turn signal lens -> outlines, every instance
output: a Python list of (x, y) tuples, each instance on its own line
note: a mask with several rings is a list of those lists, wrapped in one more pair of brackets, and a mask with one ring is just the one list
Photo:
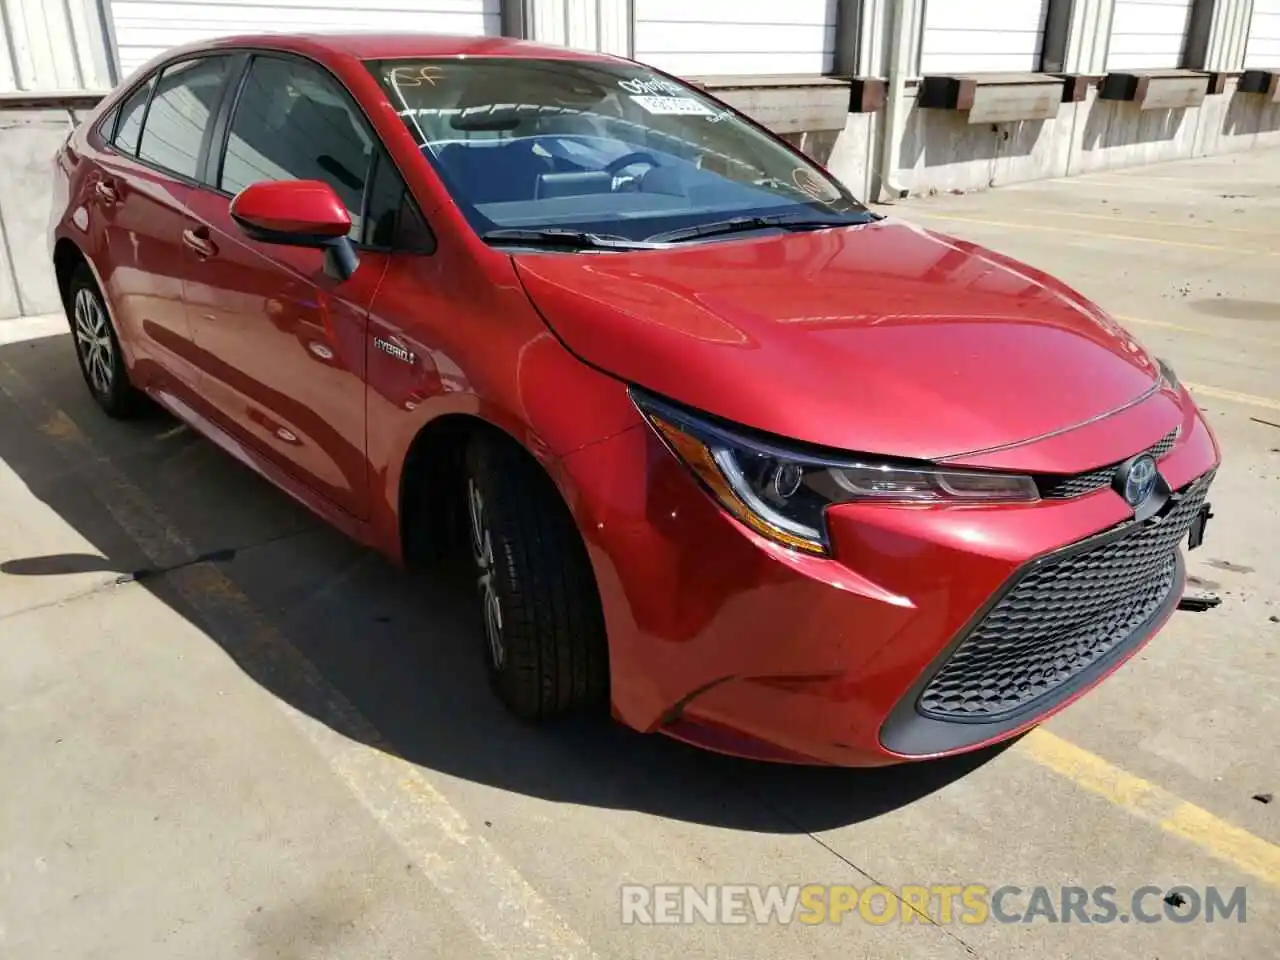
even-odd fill
[(752, 490), (730, 453), (724, 450), (713, 452), (709, 447), (671, 423), (655, 415), (650, 420), (669, 445), (731, 514), (760, 534), (791, 547), (809, 552), (826, 553), (820, 530), (795, 522), (765, 504)]

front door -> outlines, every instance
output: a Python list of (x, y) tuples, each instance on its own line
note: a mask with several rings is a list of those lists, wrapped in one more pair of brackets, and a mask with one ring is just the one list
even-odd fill
[(369, 308), (386, 265), (385, 254), (361, 250), (358, 270), (346, 281), (335, 281), (323, 272), (323, 253), (315, 249), (259, 243), (243, 235), (228, 213), (232, 197), (249, 184), (265, 180), (318, 179), (330, 182), (352, 214), (354, 240), (361, 240), (360, 212), (374, 141), (345, 90), (317, 65), (291, 58), (256, 55), (250, 62), (229, 122), (225, 150), (207, 188), (193, 190), (188, 205), (186, 296), (205, 396), (225, 428), (353, 516), (364, 520), (368, 513), (365, 416), (365, 344)]

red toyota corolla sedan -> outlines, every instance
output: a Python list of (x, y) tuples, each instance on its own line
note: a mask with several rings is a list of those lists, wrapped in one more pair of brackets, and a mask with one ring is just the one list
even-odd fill
[(959, 752), (1017, 734), (1077, 697), (1139, 649), (1175, 609), (1185, 582), (1180, 542), (1202, 538), (1218, 445), (1179, 380), (1096, 306), (1047, 275), (984, 249), (871, 213), (808, 158), (700, 90), (635, 62), (498, 39), (362, 35), (234, 38), (168, 52), (109, 97), (58, 153), (51, 250), (87, 385), (108, 415), (126, 416), (153, 399), (350, 535), (411, 566), (455, 548), (474, 560), (487, 663), (496, 692), (517, 714), (534, 719), (608, 703), (621, 722), (717, 750), (773, 760), (867, 766)]

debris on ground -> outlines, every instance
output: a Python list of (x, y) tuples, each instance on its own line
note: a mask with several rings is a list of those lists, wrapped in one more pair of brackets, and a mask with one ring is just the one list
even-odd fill
[(1213, 594), (1186, 595), (1179, 601), (1178, 610), (1193, 612), (1203, 612), (1218, 607), (1222, 602), (1222, 598)]

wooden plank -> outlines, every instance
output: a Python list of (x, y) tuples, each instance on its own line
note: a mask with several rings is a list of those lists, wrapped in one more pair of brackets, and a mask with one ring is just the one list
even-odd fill
[(1145, 94), (1138, 102), (1141, 110), (1158, 109), (1170, 109), (1196, 106), (1202, 103), (1207, 93), (1208, 79), (1205, 75), (1184, 77), (1148, 77)]
[(1132, 101), (1142, 110), (1182, 108), (1199, 105), (1208, 93), (1210, 82), (1209, 74), (1194, 70), (1161, 70), (1125, 72), (1112, 72), (1105, 77), (1100, 88), (1101, 99)]
[(1010, 122), (1017, 120), (1051, 119), (1057, 116), (1062, 98), (1064, 84), (1060, 81), (1054, 84), (1043, 84), (1005, 85), (1001, 84), (979, 85), (974, 90), (973, 103), (968, 115), (969, 124)]
[(821, 131), (838, 131), (844, 129), (850, 106), (851, 89), (849, 81), (809, 79), (806, 83), (789, 77), (786, 82), (777, 82), (777, 78), (734, 78), (730, 81), (705, 78), (696, 82), (715, 96), (777, 133), (795, 133)]
[(1059, 105), (1063, 99), (1065, 83), (1062, 78), (1043, 74), (1007, 74), (1002, 73), (956, 76), (925, 76), (918, 101), (922, 107), (967, 111), (969, 123), (996, 123), (1030, 119), (1049, 119), (1057, 116)]

